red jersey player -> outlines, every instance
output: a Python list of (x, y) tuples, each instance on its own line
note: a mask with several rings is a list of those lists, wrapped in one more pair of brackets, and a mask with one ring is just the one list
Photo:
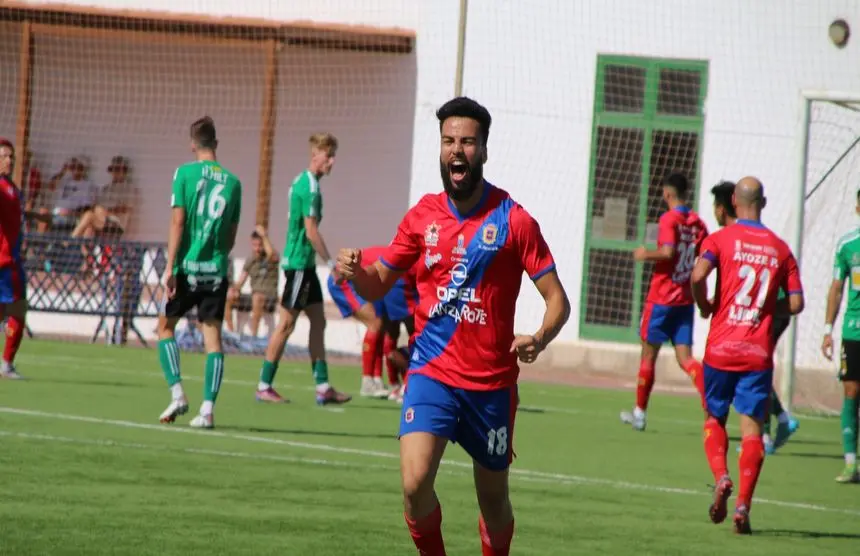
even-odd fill
[[(554, 261), (535, 220), (505, 192), (482, 179), (491, 119), (487, 109), (470, 99), (459, 96), (437, 110), (441, 135), (440, 169), (445, 193), (426, 196), (406, 214), (381, 261), (363, 268), (358, 249), (341, 250), (336, 271), (367, 299), (380, 299), (403, 273), (419, 262), (416, 280), (419, 295), (409, 373), (399, 432), (405, 516), (414, 543), (422, 555), (437, 556), (446, 554), (441, 532), (442, 513), (433, 485), (447, 442), (456, 440), (473, 459), (476, 492), (481, 512), (479, 526), (483, 555), (509, 555), (514, 523), (508, 491), (508, 469), (513, 457), (512, 440), (517, 397), (518, 360), (531, 363), (558, 333), (570, 315), (569, 301), (555, 271)], [(532, 335), (514, 336), (515, 305), (524, 272), (528, 274), (547, 303), (542, 327)]]
[(689, 186), (687, 177), (680, 173), (671, 173), (662, 181), (663, 199), (669, 209), (659, 219), (658, 228), (657, 249), (652, 251), (640, 246), (634, 252), (634, 258), (638, 261), (655, 261), (649, 290), (643, 310), (640, 332), (642, 346), (636, 393), (636, 404), (632, 412), (621, 412), (621, 421), (642, 432), (646, 426), (646, 411), (655, 379), (655, 366), (661, 345), (669, 341), (673, 344), (677, 360), (682, 369), (689, 375), (701, 397), (702, 393), (702, 365), (693, 358), (691, 349), (693, 336), (694, 306), (689, 280), (692, 269), (703, 238), (708, 234), (706, 226), (697, 213), (689, 209), (685, 202)]
[(0, 138), (0, 320), (6, 318), (6, 340), (0, 370), (0, 378), (21, 379), (14, 366), (14, 359), (24, 334), (26, 309), (25, 275), (20, 252), (22, 239), (23, 217), (23, 201), (21, 191), (12, 181), (12, 174), (14, 163), (14, 147), (10, 141)]
[[(709, 513), (713, 523), (721, 523), (727, 516), (727, 502), (733, 488), (726, 462), (728, 439), (725, 426), (731, 404), (740, 415), (742, 439), (739, 466), (740, 483), (734, 518), (735, 532), (750, 535), (749, 510), (764, 458), (763, 423), (772, 386), (774, 342), (774, 314), (801, 313), (804, 303), (801, 282), (796, 260), (786, 243), (761, 223), (760, 214), (766, 203), (761, 182), (748, 176), (737, 183), (733, 199), (738, 219), (734, 225), (723, 228), (705, 240), (691, 278), (695, 300), (704, 318), (712, 316), (703, 363), (707, 417), (704, 427), (705, 452), (716, 482), (714, 497)], [(717, 272), (718, 290), (712, 303), (708, 300), (706, 279), (715, 268)], [(781, 287), (789, 296), (778, 302), (778, 292)]]

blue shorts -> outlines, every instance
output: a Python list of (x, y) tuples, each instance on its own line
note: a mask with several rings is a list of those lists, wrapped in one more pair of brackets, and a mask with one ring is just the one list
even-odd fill
[(395, 283), (387, 294), (383, 298), (383, 302), (385, 314), (390, 321), (395, 322), (399, 322), (405, 320), (413, 315), (417, 302), (418, 297), (416, 290), (408, 286), (404, 280), (400, 277)]
[(23, 266), (19, 262), (0, 270), (0, 304), (10, 304), (25, 298), (26, 296), (26, 280)]
[[(351, 283), (346, 281), (338, 285), (330, 274), (327, 282), (327, 286), (334, 302), (338, 308), (343, 318), (347, 318), (353, 315), (364, 305), (368, 302), (358, 294)], [(381, 300), (374, 303), (377, 315), (381, 316), (383, 307)]]
[(648, 344), (661, 345), (669, 341), (674, 345), (692, 346), (694, 314), (694, 305), (681, 305), (675, 306), (646, 303), (643, 308), (643, 312), (640, 327), (640, 338)]
[(495, 471), (502, 471), (509, 467), (514, 455), (512, 443), (517, 401), (517, 387), (486, 391), (476, 391), (450, 387), (432, 378), (419, 374), (410, 374), (403, 403), (399, 433), (400, 437), (415, 432), (424, 432), (448, 439), (461, 445), (468, 454), (482, 467)]
[(723, 418), (727, 416), (732, 403), (738, 413), (758, 419), (764, 419), (767, 413), (770, 394), (772, 389), (773, 370), (759, 371), (725, 371), (704, 365), (705, 402), (707, 411), (716, 418)]

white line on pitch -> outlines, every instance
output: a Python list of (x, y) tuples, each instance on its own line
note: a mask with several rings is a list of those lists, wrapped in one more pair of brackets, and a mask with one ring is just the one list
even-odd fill
[[(399, 459), (399, 455), (393, 453), (349, 448), (316, 443), (300, 442), (274, 438), (223, 432), (215, 430), (200, 430), (188, 428), (175, 428), (145, 423), (39, 411), (0, 406), (0, 413), (115, 426), (119, 427), (228, 438), (335, 453), (390, 459)], [(573, 484), (600, 485), (625, 490), (635, 490), (688, 495), (710, 495), (697, 490), (682, 488), (666, 487), (605, 479), (511, 468), (511, 474), (516, 477), (528, 480), (558, 481)], [(790, 508), (860, 516), (860, 511), (840, 508), (833, 508), (816, 504), (801, 503), (757, 498), (755, 502)], [(459, 461), (444, 460), (442, 465), (471, 469), (473, 464)]]

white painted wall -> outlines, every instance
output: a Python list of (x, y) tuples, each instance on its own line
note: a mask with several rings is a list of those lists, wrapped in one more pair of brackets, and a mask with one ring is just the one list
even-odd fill
[[(464, 91), (490, 107), (494, 117), (486, 176), (508, 190), (539, 220), (557, 258), (561, 276), (572, 298), (576, 316), (580, 296), (595, 63), (598, 53), (710, 60), (709, 85), (701, 177), (705, 187), (720, 179), (755, 174), (767, 184), (770, 202), (764, 219), (775, 231), (790, 236), (797, 213), (797, 158), (799, 89), (810, 88), (860, 91), (860, 47), (855, 36), (843, 51), (833, 47), (826, 36), (827, 24), (840, 16), (860, 30), (856, 0), (798, 0), (789, 4), (776, 0), (650, 0), (472, 0), (469, 5)], [(409, 136), (408, 107), (397, 102), (390, 110), (384, 104), (399, 96), (388, 89), (403, 84), (392, 80), (407, 62), (369, 61), (356, 54), (327, 59), (320, 66), (345, 75), (320, 78), (301, 95), (281, 101), (279, 121), (293, 124), (285, 137), (279, 129), (276, 178), (286, 181), (303, 166), (302, 142), (318, 121), (346, 137), (336, 171), (325, 183), (328, 214), (351, 224), (342, 230), (323, 226), (334, 249), (351, 239), (386, 241), (385, 231), (407, 207), (397, 193), (383, 199), (381, 225), (368, 232), (350, 210), (361, 199), (364, 182), (391, 181), (391, 166), (408, 181), (410, 203), (439, 187), (436, 166), (437, 124), (432, 112), (453, 94), (459, 0), (335, 0), (308, 2), (191, 0), (180, 5), (164, 0), (148, 0), (146, 9), (170, 11), (397, 26), (417, 31), (415, 106), (411, 123), (412, 149), (409, 175), (393, 143)], [(542, 303), (530, 288), (525, 288), (519, 306), (518, 327), (528, 330), (538, 325)], [(128, 0), (77, 0), (77, 4), (139, 9), (141, 3)], [(312, 70), (300, 64), (281, 78), (294, 85)], [(575, 315), (560, 337), (569, 341), (578, 338), (578, 319)], [(702, 194), (699, 209), (713, 227), (708, 195)], [(697, 326), (697, 352), (703, 348), (706, 325)], [(244, 100), (231, 98), (234, 113), (244, 115)], [(803, 274), (808, 281), (823, 281), (827, 271)], [(79, 91), (74, 107), (85, 112), (89, 107)], [(158, 111), (151, 119), (162, 126), (170, 121)], [(361, 82), (355, 88), (341, 87), (341, 79)], [(249, 115), (248, 138), (259, 118)], [(256, 99), (248, 99), (248, 113), (256, 113)], [(0, 87), (8, 87), (5, 72), (0, 73)], [(94, 72), (91, 78), (104, 80), (108, 75)], [(360, 125), (350, 127), (348, 118), (356, 118)], [(361, 109), (346, 111), (355, 102)], [(362, 150), (351, 150), (360, 141)]]

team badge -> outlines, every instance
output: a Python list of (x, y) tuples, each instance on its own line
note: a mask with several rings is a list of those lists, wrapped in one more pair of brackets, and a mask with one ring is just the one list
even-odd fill
[(462, 256), (466, 254), (465, 241), (464, 234), (459, 234), (457, 238), (457, 242), (456, 246), (452, 248), (452, 254)]
[(489, 223), (484, 228), (482, 232), (482, 239), (483, 243), (487, 245), (491, 245), (495, 243), (498, 235), (498, 229), (496, 225)]
[(425, 245), (429, 247), (434, 247), (438, 245), (439, 236), (439, 232), (441, 227), (434, 221), (426, 227), (424, 236), (425, 240)]
[(404, 416), (404, 420), (407, 424), (412, 422), (414, 419), (414, 409), (410, 407), (405, 411)]

